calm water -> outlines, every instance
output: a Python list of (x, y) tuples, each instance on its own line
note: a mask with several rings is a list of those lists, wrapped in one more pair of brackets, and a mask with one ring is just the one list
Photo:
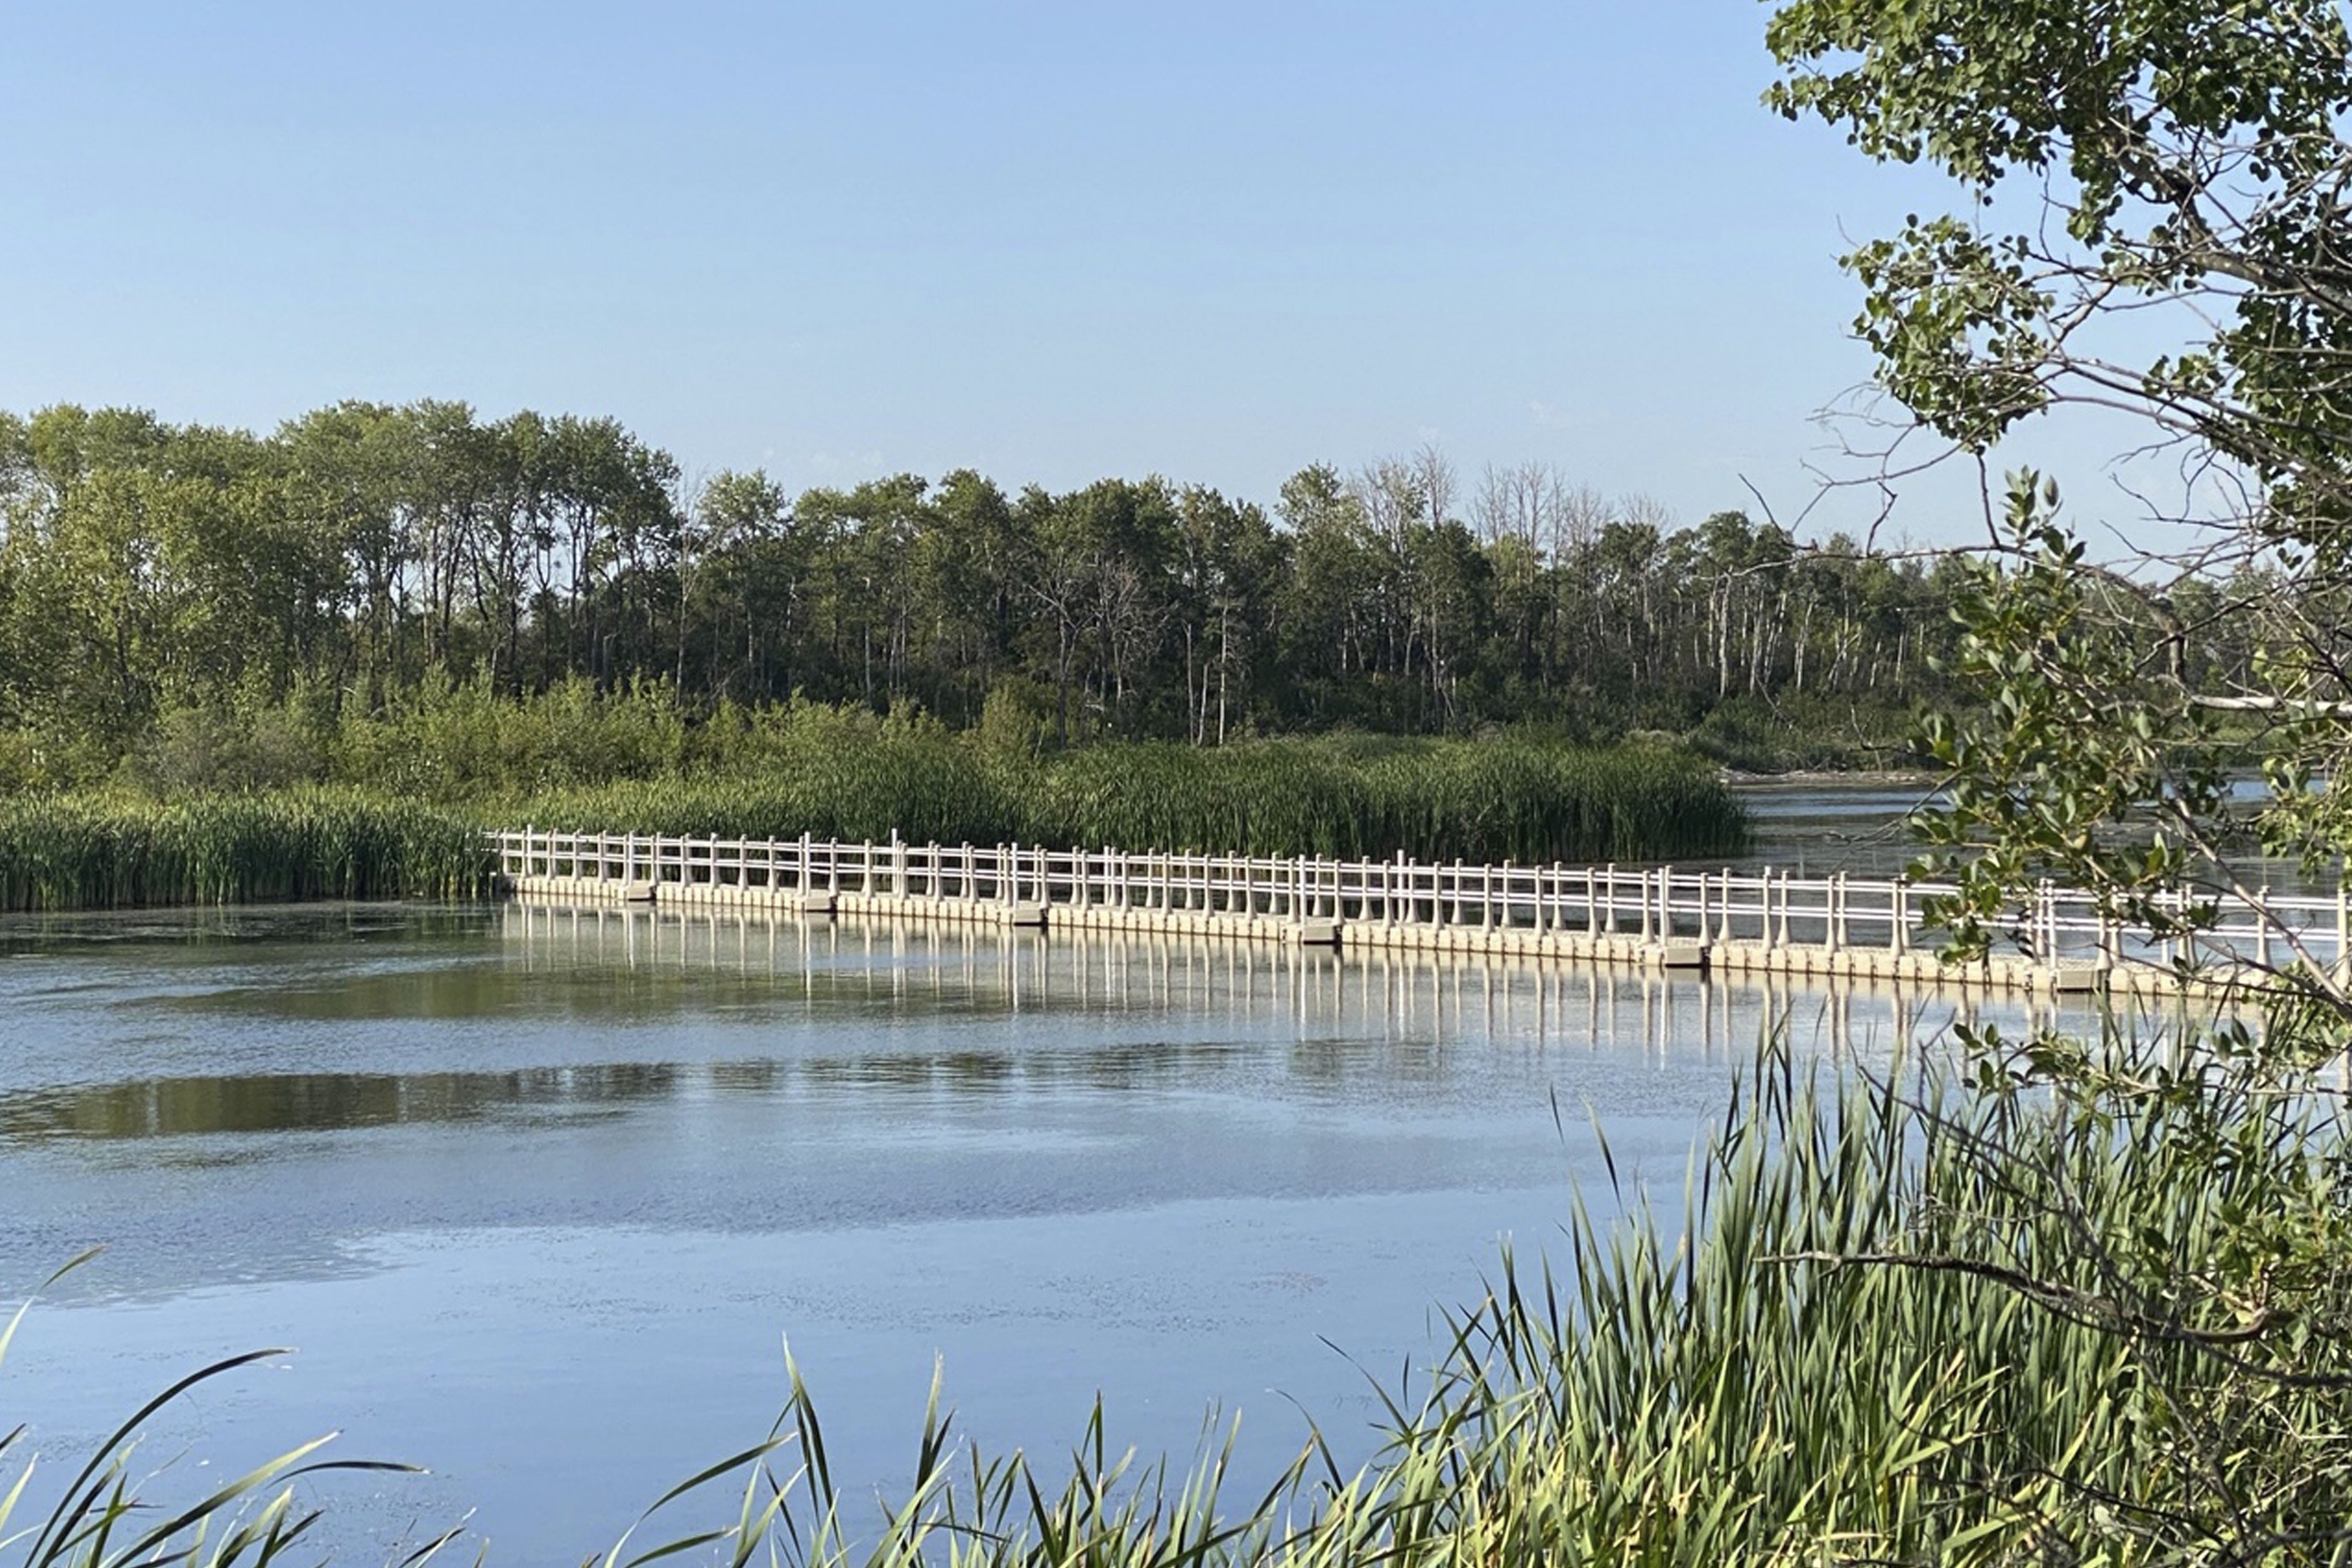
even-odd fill
[(1905, 817), (1930, 796), (1925, 784), (1878, 783), (1828, 786), (1817, 783), (1746, 784), (1737, 791), (1756, 826), (1755, 851), (1738, 865), (1762, 865), (1814, 877), (1845, 872), (1855, 876), (1885, 877), (1900, 874), (1919, 854), (1919, 847), (1904, 831)]
[(1950, 1002), (1911, 994), (1764, 991), (1602, 973), (1174, 943), (592, 910), (369, 907), (76, 918), (0, 926), (0, 1297), (17, 1298), (83, 1246), (108, 1247), (36, 1309), (0, 1381), (0, 1428), (25, 1419), (51, 1456), (74, 1455), (141, 1399), (211, 1357), (275, 1343), (301, 1353), (209, 1387), (167, 1422), (145, 1453), (172, 1493), (331, 1428), (347, 1454), (428, 1462), (433, 1477), (338, 1488), (336, 1541), (352, 1561), (471, 1512), (499, 1563), (569, 1561), (607, 1543), (667, 1483), (764, 1432), (782, 1400), (785, 1337), (821, 1397), (839, 1474), (871, 1488), (905, 1467), (936, 1355), (965, 1427), (992, 1447), (1060, 1448), (1099, 1389), (1121, 1440), (1188, 1449), (1212, 1405), (1244, 1410), (1244, 1463), (1267, 1471), (1303, 1437), (1302, 1406), (1360, 1457), (1377, 1408), (1364, 1380), (1428, 1353), (1431, 1309), (1474, 1295), (1507, 1241), (1528, 1254), (1551, 1245), (1574, 1178), (1606, 1201), (1593, 1120), (1604, 1125), (1621, 1169), (1677, 1191), (1691, 1151), (1761, 1031), (1783, 1016), (1806, 1050), (1882, 1060), (1897, 1037), (1947, 1023)]

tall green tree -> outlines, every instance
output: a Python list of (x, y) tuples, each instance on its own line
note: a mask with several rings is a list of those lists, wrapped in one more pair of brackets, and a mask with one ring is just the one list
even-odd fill
[[(2150, 521), (2198, 518), (2205, 534), (2189, 558), (2100, 570), (2054, 518), (2056, 489), (2021, 478), (1999, 499), (2016, 573), (1975, 583), (1967, 674), (2008, 692), (1989, 725), (1944, 724), (1935, 743), (1968, 784), (1951, 836), (1998, 847), (1974, 861), (1967, 907), (1974, 937), (2021, 880), (2051, 872), (2103, 889), (2120, 913), (2162, 926), (2159, 893), (2191, 871), (2215, 886), (2257, 894), (2236, 855), (2248, 846), (2332, 865), (2352, 848), (2352, 631), (2334, 612), (2352, 577), (2352, 40), (2341, 5), (2308, 0), (2199, 7), (2061, 0), (1790, 0), (1772, 17), (1767, 38), (1786, 71), (1768, 97), (1784, 114), (1827, 119), (1868, 157), (1939, 167), (1955, 183), (1959, 212), (1912, 219), (1845, 258), (1865, 290), (1857, 329), (1877, 353), (1882, 383), (1926, 428), (1978, 455), (2026, 418), (2084, 405), (2135, 414), (2190, 479)], [(2307, 965), (2281, 979), (2352, 1020), (2352, 975)], [(2161, 854), (2124, 855), (2094, 825), (2153, 817), (2162, 825)], [(2277, 786), (2265, 803), (2235, 799), (2222, 761), (2251, 752)], [(2189, 656), (2222, 623), (2244, 648), (2221, 660)]]
[[(2189, 953), (2230, 895), (2274, 918), (2275, 948), (2228, 965), (2236, 994), (2163, 1051), (2143, 1048), (2135, 1018), (2098, 1050), (2045, 1034), (2013, 1053), (1985, 1034), (1975, 1082), (1995, 1115), (1978, 1148), (1989, 1180), (2012, 1193), (2129, 1147), (2136, 1169), (2171, 1173), (2156, 1186), (2096, 1199), (2068, 1180), (2041, 1187), (2035, 1211), (2075, 1238), (2066, 1257), (2021, 1257), (2014, 1225), (1964, 1224), (1926, 1265), (1911, 1236), (1857, 1245), (1874, 1268), (1977, 1268), (2037, 1309), (2108, 1334), (2119, 1358), (2106, 1382), (2134, 1410), (2126, 1478), (2097, 1483), (2073, 1455), (2041, 1466), (2042, 1496), (2020, 1510), (2023, 1476), (1988, 1476), (1960, 1543), (1979, 1561), (2317, 1563), (2346, 1560), (2352, 1235), (2343, 1200), (2352, 1146), (2340, 1097), (2310, 1069), (2352, 1045), (2352, 961), (2306, 942), (2266, 893), (2257, 852), (2340, 873), (2352, 843), (2352, 651), (2343, 615), (2352, 543), (2352, 42), (2340, 5), (2294, 0), (2200, 5), (2083, 0), (1787, 0), (1767, 34), (1785, 73), (1769, 97), (1786, 114), (1826, 119), (1868, 158), (1930, 165), (1953, 180), (1955, 212), (1913, 218), (1846, 258), (1865, 290), (1858, 331), (1877, 353), (1881, 383), (1925, 430), (1980, 458), (2023, 421), (2084, 405), (2129, 415), (2188, 479), (2143, 521), (2196, 521), (2202, 543), (2174, 557), (2102, 563), (2064, 523), (2055, 484), (2021, 471), (1988, 500), (2001, 517), (1989, 558), (1956, 569), (1954, 678), (1984, 694), (1981, 707), (1930, 715), (1929, 742), (1949, 771), (1948, 804), (1927, 823), (1958, 890), (1937, 909), (1960, 953), (2043, 937), (2015, 918), (2021, 894), (2047, 876), (2091, 888), (2110, 920)], [(2225, 1224), (2208, 1229), (2149, 1221), (2232, 1183)], [(2232, 774), (2251, 756), (2272, 787), (2249, 798)], [(1981, 1369), (1988, 1380), (2030, 1374), (2015, 1359)], [(2050, 1285), (2086, 1260), (2068, 1295)]]

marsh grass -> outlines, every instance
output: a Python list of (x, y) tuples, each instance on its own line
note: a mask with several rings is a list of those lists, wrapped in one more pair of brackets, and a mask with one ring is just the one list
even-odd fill
[[(143, 1495), (137, 1461), (148, 1422), (158, 1413), (212, 1381), (289, 1352), (262, 1349), (223, 1359), (179, 1379), (132, 1414), (90, 1452), (45, 1517), (21, 1525), (16, 1521), (37, 1468), (22, 1426), (0, 1431), (0, 1561), (15, 1568), (155, 1568), (167, 1563), (191, 1568), (263, 1568), (298, 1553), (309, 1562), (310, 1535), (323, 1515), (299, 1503), (299, 1485), (334, 1473), (419, 1473), (409, 1464), (320, 1457), (336, 1435), (328, 1434), (274, 1457), (179, 1506), (160, 1506)], [(459, 1539), (454, 1530), (433, 1538), (402, 1558), (402, 1568), (422, 1568)], [(0, 1327), (0, 1368), (32, 1303), (28, 1299)], [(68, 1262), (43, 1288), (53, 1284), (96, 1255), (87, 1252)]]
[[(1813, 1077), (1777, 1048), (1761, 1058), (1671, 1213), (1609, 1166), (1621, 1216), (1602, 1223), (1580, 1199), (1570, 1207), (1559, 1271), (1504, 1259), (1485, 1299), (1450, 1316), (1436, 1364), (1385, 1392), (1387, 1437), (1370, 1464), (1345, 1470), (1318, 1434), (1266, 1490), (1234, 1494), (1230, 1446), (1213, 1427), (1189, 1466), (1141, 1462), (1108, 1444), (1099, 1403), (1066, 1460), (988, 1458), (950, 1440), (935, 1383), (911, 1485), (888, 1502), (845, 1500), (828, 1472), (815, 1405), (794, 1368), (791, 1405), (720, 1531), (757, 1530), (761, 1555), (801, 1568), (912, 1568), (916, 1564), (1184, 1568), (1780, 1563), (2343, 1563), (2352, 1552), (2352, 1379), (2341, 1332), (2351, 1292), (2333, 1172), (2343, 1148), (2334, 1108), (2214, 1074), (2184, 1080), (2135, 1068), (2084, 1084)], [(2263, 1309), (2228, 1297), (2250, 1248), (2278, 1254)], [(2304, 1205), (2305, 1253), (2282, 1244)]]
[[(817, 1403), (793, 1365), (789, 1405), (771, 1434), (674, 1489), (603, 1562), (610, 1568), (668, 1558), (820, 1568), (1213, 1568), (1775, 1563), (2343, 1563), (2352, 1552), (2352, 1373), (2339, 1113), (2327, 1099), (2236, 1074), (2224, 1060), (2170, 1077), (2149, 1058), (2054, 1081), (1980, 1067), (1969, 1079), (1818, 1077), (1778, 1047), (1762, 1054), (1673, 1205), (1608, 1164), (1613, 1218), (1573, 1202), (1557, 1268), (1503, 1258), (1485, 1297), (1448, 1317), (1435, 1364), (1383, 1388), (1386, 1439), (1370, 1464), (1344, 1468), (1318, 1433), (1283, 1473), (1237, 1491), (1231, 1429), (1210, 1426), (1190, 1462), (1144, 1461), (1112, 1444), (1099, 1401), (1067, 1456), (987, 1455), (955, 1437), (935, 1380), (909, 1484), (887, 1500), (848, 1495), (831, 1473)], [(23, 1563), (130, 1561), (67, 1552)], [(2260, 1301), (2230, 1282), (2262, 1280)]]
[(457, 813), (340, 791), (307, 790), (282, 794), (204, 796), (164, 804), (125, 795), (0, 797), (0, 910), (16, 911), (320, 899), (467, 898), (488, 892), (495, 867), (481, 840), (478, 825)]
[(488, 810), (502, 820), (564, 830), (884, 840), (894, 831), (911, 842), (1026, 843), (1149, 851), (1382, 858), (1400, 852), (1425, 859), (1535, 863), (1654, 859), (1736, 853), (1748, 844), (1747, 816), (1707, 763), (1680, 752), (1641, 746), (1593, 752), (1519, 741), (1384, 742), (1280, 740), (1210, 750), (1160, 743), (1106, 744), (1045, 759), (996, 759), (946, 740), (910, 736), (778, 751), (759, 771), (710, 780), (634, 781), (511, 796)]
[[(1587, 751), (1528, 740), (1404, 741), (1356, 737), (1264, 741), (1210, 750), (1155, 742), (1108, 744), (1048, 757), (993, 751), (929, 725), (802, 706), (711, 722), (732, 739), (702, 741), (713, 755), (689, 766), (676, 736), (650, 728), (633, 747), (600, 741), (554, 765), (547, 734), (516, 739), (520, 763), (500, 752), (494, 708), (471, 715), (460, 769), (381, 756), (368, 784), (158, 796), (133, 791), (0, 795), (0, 910), (51, 910), (289, 900), (478, 896), (491, 885), (478, 834), (490, 826), (732, 837), (1039, 845), (1205, 853), (1534, 863), (1662, 859), (1736, 853), (1748, 843), (1746, 813), (1702, 759), (1644, 745)], [(600, 712), (606, 726), (653, 710), (641, 703)], [(627, 760), (602, 781), (589, 771), (607, 752)]]
[[(1171, 1483), (1164, 1471), (1106, 1478), (1097, 1423), (1061, 1488), (1045, 1489), (1020, 1462), (976, 1467), (961, 1493), (926, 1468), (866, 1563), (964, 1562), (1141, 1563), (1713, 1564), (1726, 1563), (2343, 1563), (2352, 1510), (2352, 1373), (2340, 1335), (2350, 1295), (2335, 1174), (2343, 1142), (2332, 1105), (2217, 1074), (2191, 1081), (2135, 1068), (2095, 1084), (1817, 1081), (1778, 1050), (1762, 1058), (1689, 1181), (1679, 1214), (1655, 1212), (1630, 1183), (1616, 1192), (1626, 1217), (1601, 1224), (1580, 1200), (1571, 1209), (1559, 1273), (1504, 1261), (1488, 1296), (1450, 1319), (1445, 1351), (1426, 1377), (1390, 1396), (1388, 1444), (1370, 1467), (1343, 1475), (1318, 1439), (1271, 1497), (1227, 1503), (1222, 1454)], [(2269, 1300), (2258, 1309), (2223, 1286), (2266, 1247)], [(809, 1495), (822, 1519), (837, 1507), (818, 1470)], [(792, 1559), (846, 1568), (854, 1555), (826, 1549)], [(2287, 1235), (2332, 1242), (2298, 1256)]]
[[(2221, 1305), (2196, 1299), (2263, 1211), (2288, 1189), (2315, 1197), (2311, 1158), (2335, 1132), (2266, 1100), (2229, 1107), (2228, 1158), (2184, 1125), (2179, 1100), (2002, 1092), (1982, 1096), (1845, 1079), (1824, 1089), (1777, 1055), (1762, 1063), (1690, 1181), (1680, 1215), (1654, 1213), (1629, 1185), (1626, 1218), (1603, 1225), (1575, 1205), (1560, 1272), (1525, 1272), (1506, 1256), (1489, 1295), (1450, 1319), (1444, 1352), (1426, 1377), (1388, 1394), (1388, 1442), (1371, 1465), (1344, 1473), (1318, 1437), (1266, 1496), (1230, 1499), (1224, 1449), (1176, 1474), (1108, 1458), (1098, 1412), (1056, 1486), (1021, 1458), (956, 1466), (927, 1429), (918, 1480), (851, 1551), (823, 1464), (804, 1465), (775, 1493), (786, 1562), (833, 1568), (942, 1562), (1031, 1564), (1713, 1564), (1727, 1563), (2340, 1563), (2352, 1476), (2342, 1350), (2319, 1325), (2342, 1322), (2341, 1271), (2303, 1282), (2311, 1329), (2242, 1338)], [(795, 1381), (794, 1415), (805, 1450), (817, 1453), (814, 1409)]]

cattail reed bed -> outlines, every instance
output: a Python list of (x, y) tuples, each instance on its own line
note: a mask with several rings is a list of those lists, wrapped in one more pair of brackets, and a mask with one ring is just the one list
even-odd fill
[(462, 815), (417, 804), (336, 792), (309, 791), (263, 795), (224, 795), (166, 803), (101, 796), (34, 796), (0, 800), (0, 910), (13, 911), (331, 899), (471, 898), (489, 891), (495, 869), (476, 822)]
[(1159, 742), (1108, 745), (1046, 758), (993, 756), (941, 732), (812, 726), (723, 774), (644, 777), (561, 788), (463, 795), (431, 802), (343, 787), (197, 796), (163, 803), (131, 795), (26, 795), (0, 800), (0, 910), (22, 910), (291, 900), (483, 896), (494, 879), (481, 831), (521, 825), (567, 831), (847, 840), (1111, 847), (1139, 851), (1458, 859), (1474, 862), (1629, 861), (1735, 854), (1748, 842), (1745, 811), (1703, 760), (1666, 749), (1579, 750), (1524, 742), (1271, 741), (1208, 751)]
[(872, 840), (1042, 844), (1175, 852), (1384, 857), (1402, 851), (1419, 858), (1528, 863), (1658, 859), (1738, 853), (1748, 843), (1746, 813), (1706, 763), (1685, 753), (1640, 746), (1597, 752), (1517, 742), (1265, 742), (1211, 750), (1155, 742), (1101, 746), (1049, 758), (1002, 761), (943, 741), (887, 740), (783, 754), (756, 773), (708, 781), (639, 781), (537, 794), (505, 803), (503, 819), (561, 830)]

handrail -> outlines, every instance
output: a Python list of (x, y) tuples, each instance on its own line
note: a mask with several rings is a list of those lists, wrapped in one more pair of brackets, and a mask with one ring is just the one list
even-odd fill
[[(541, 878), (657, 888), (665, 884), (1028, 907), (1212, 914), (1280, 921), (1633, 937), (1645, 942), (1929, 952), (1937, 940), (1920, 921), (1924, 900), (1957, 890), (1950, 884), (1841, 874), (1806, 877), (1771, 868), (1523, 865), (1249, 856), (998, 845), (887, 843), (568, 833), (525, 827), (489, 835), (501, 872), (514, 881)], [(2341, 963), (2351, 952), (2347, 895), (2273, 894), (2219, 900), (2215, 921), (2191, 937), (2137, 942), (2102, 914), (2093, 895), (2044, 881), (2002, 923), (2035, 962), (2166, 966), (2209, 962)]]

